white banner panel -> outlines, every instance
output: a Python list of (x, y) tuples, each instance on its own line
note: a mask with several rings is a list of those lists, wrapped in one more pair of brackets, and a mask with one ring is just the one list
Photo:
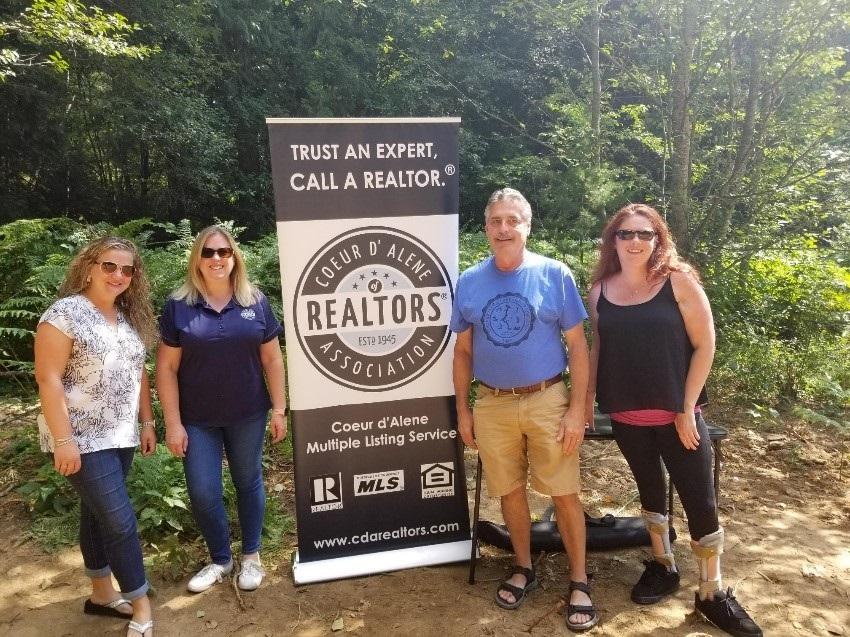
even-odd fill
[(457, 435), (452, 380), (452, 335), (448, 328), (457, 273), (458, 220), (457, 119), (271, 120), (269, 126), (282, 280), (294, 453), (299, 548), (294, 571), (296, 584), (467, 559), (471, 548), (462, 451)]
[[(321, 327), (344, 334), (354, 350), (369, 355), (369, 347), (373, 355), (382, 351), (393, 352), (413, 337), (413, 330), (406, 321), (401, 328), (392, 322), (391, 300), (397, 293), (371, 294), (367, 285), (375, 278), (370, 272), (379, 267), (378, 282), (389, 280), (400, 293), (399, 284), (414, 289), (410, 284), (410, 267), (401, 262), (398, 266), (373, 264), (368, 255), (370, 233), (365, 230), (365, 220), (351, 220), (278, 222), (284, 300), (288, 300), (284, 320), (288, 346), (293, 345), (291, 335), (296, 335), (296, 313), (301, 312), (302, 336), (325, 333), (320, 329), (308, 330), (306, 302), (295, 303), (296, 289), (306, 266), (324, 246), (334, 244), (337, 237), (361, 234), (366, 252), (359, 260), (352, 255), (352, 261), (357, 261), (354, 277), (365, 273), (363, 292), (349, 288), (346, 294), (334, 294), (341, 282), (322, 276), (320, 268), (329, 266), (317, 263), (321, 280), (333, 286), (325, 295), (313, 295), (323, 311), (329, 299), (340, 298), (334, 306), (340, 316), (330, 329), (324, 320)], [(442, 355), (431, 361), (411, 361), (402, 355), (402, 360), (392, 367), (393, 374), (385, 378), (378, 391), (343, 384), (344, 376), (336, 377), (330, 365), (328, 370), (315, 362), (316, 354), (310, 353), (299, 338), (299, 347), (287, 347), (291, 409), (326, 407), (356, 403), (452, 395), (451, 356)], [(457, 278), (457, 215), (371, 218), (367, 224), (389, 244), (377, 248), (389, 250), (395, 245), (402, 258), (406, 258), (394, 241), (395, 235), (386, 235), (387, 230), (401, 230), (400, 240), (413, 236), (424, 247), (422, 256), (414, 252), (414, 266), (428, 258), (443, 268), (452, 284)], [(366, 321), (378, 322), (378, 310), (383, 309), (386, 314), (383, 325), (363, 325), (357, 316), (341, 327), (346, 298), (352, 299), (356, 314), (362, 315), (363, 299), (388, 296), (383, 308), (374, 303), (367, 305), (375, 316), (367, 312)], [(444, 298), (439, 298), (446, 290), (437, 286), (419, 291), (423, 295), (438, 293), (435, 301), (440, 307), (440, 319), (432, 323), (445, 328), (450, 340), (444, 343), (443, 354), (453, 348), (453, 336), (447, 329), (451, 311), (451, 292)], [(397, 376), (400, 384), (407, 377), (401, 366), (405, 364), (415, 365), (420, 377), (393, 390), (391, 376)], [(356, 338), (375, 337), (374, 343), (358, 347)], [(448, 264), (435, 255), (453, 255)], [(381, 374), (390, 372), (385, 364)], [(394, 336), (395, 345), (387, 341)], [(359, 372), (365, 377), (366, 369)], [(380, 370), (373, 368), (376, 376)], [(359, 284), (355, 281), (347, 287)]]

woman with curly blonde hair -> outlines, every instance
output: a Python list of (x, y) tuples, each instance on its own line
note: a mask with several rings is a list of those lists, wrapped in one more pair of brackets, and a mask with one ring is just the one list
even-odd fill
[[(125, 484), (137, 445), (145, 456), (155, 451), (156, 437), (148, 380), (144, 367), (146, 347), (156, 339), (156, 329), (148, 296), (149, 287), (138, 251), (129, 240), (109, 236), (87, 244), (71, 262), (57, 299), (42, 316), (37, 327), (35, 342), (35, 372), (43, 412), (39, 417), (39, 436), (42, 449), (53, 454), (55, 468), (69, 480), (81, 498), (80, 545), (87, 574), (92, 580), (92, 593), (83, 606), (86, 614), (129, 618), (128, 637), (152, 637), (151, 607), (134, 511)], [(112, 575), (118, 580), (120, 593), (113, 588)]]
[(715, 338), (711, 307), (694, 269), (679, 257), (667, 225), (655, 209), (645, 204), (629, 204), (617, 212), (603, 230), (600, 254), (588, 299), (593, 329), (586, 423), (593, 423), (594, 396), (598, 399), (600, 411), (610, 415), (614, 437), (633, 474), (638, 487), (644, 521), (651, 537), (653, 559), (644, 561), (645, 571), (631, 590), (631, 599), (638, 604), (653, 604), (678, 589), (680, 578), (670, 543), (664, 467), (675, 486), (686, 513), (692, 549), (699, 566), (699, 586), (695, 598), (696, 609), (711, 622), (734, 636), (760, 637), (762, 632), (729, 590), (722, 589), (719, 555), (723, 552), (724, 530), (719, 524), (712, 475), (712, 452), (708, 430), (699, 407), (707, 402), (704, 386), (713, 362)]
[(262, 449), (268, 420), (274, 443), (286, 436), (285, 370), (277, 336), (283, 331), (265, 296), (250, 283), (242, 254), (230, 232), (218, 225), (201, 230), (190, 252), (186, 279), (164, 306), (160, 320), (161, 338), (157, 358), (157, 386), (166, 423), (166, 445), (175, 456), (184, 458), (184, 468), (193, 513), (208, 546), (211, 561), (188, 582), (190, 592), (203, 592), (233, 571), (229, 526), (222, 492), (222, 461), (225, 453), (237, 496), (237, 507), (242, 536), (242, 568), (236, 583), (243, 590), (256, 590), (264, 576), (259, 553), (265, 506), (262, 470)]

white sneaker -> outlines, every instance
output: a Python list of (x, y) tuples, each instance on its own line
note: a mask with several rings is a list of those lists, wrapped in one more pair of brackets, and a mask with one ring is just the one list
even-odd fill
[(187, 589), (191, 592), (197, 593), (205, 591), (215, 584), (222, 582), (223, 577), (231, 574), (233, 567), (232, 559), (227, 565), (210, 564), (204, 567), (194, 576), (188, 582)]
[(241, 590), (250, 591), (256, 590), (260, 585), (265, 575), (265, 570), (259, 562), (251, 560), (243, 560), (241, 570), (237, 579), (238, 586)]

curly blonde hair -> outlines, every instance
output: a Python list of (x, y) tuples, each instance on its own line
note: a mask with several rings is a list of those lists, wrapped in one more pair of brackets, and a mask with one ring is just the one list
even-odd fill
[(172, 295), (173, 299), (184, 300), (190, 305), (198, 302), (202, 297), (206, 297), (206, 289), (200, 266), (201, 258), (201, 251), (207, 241), (211, 236), (220, 235), (226, 239), (233, 252), (232, 258), (234, 262), (230, 277), (230, 282), (233, 292), (234, 299), (243, 307), (252, 305), (259, 300), (260, 294), (256, 287), (249, 281), (243, 254), (231, 233), (225, 228), (219, 225), (212, 225), (200, 231), (194, 242), (189, 255), (186, 280)]
[(69, 264), (64, 280), (58, 291), (59, 299), (84, 292), (90, 283), (90, 267), (99, 262), (102, 255), (109, 250), (119, 250), (131, 254), (135, 268), (135, 272), (127, 289), (116, 298), (115, 304), (146, 346), (150, 348), (157, 340), (157, 330), (150, 298), (150, 287), (139, 252), (132, 242), (123, 238), (112, 236), (107, 236), (95, 240), (84, 246)]
[(592, 284), (605, 279), (622, 270), (616, 248), (616, 232), (626, 218), (638, 215), (647, 219), (656, 233), (656, 245), (648, 263), (650, 277), (667, 277), (673, 271), (688, 273), (699, 283), (700, 279), (696, 269), (679, 256), (668, 226), (657, 210), (648, 205), (634, 202), (623, 207), (612, 217), (603, 230), (599, 259), (592, 273)]

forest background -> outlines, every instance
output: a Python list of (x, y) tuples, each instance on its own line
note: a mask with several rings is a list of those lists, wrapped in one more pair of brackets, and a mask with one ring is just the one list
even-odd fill
[[(0, 389), (12, 424), (0, 432), (2, 485), (13, 485), (42, 521), (33, 533), (47, 544), (72, 540), (74, 498), (36, 450), (33, 432), (32, 334), (38, 317), (52, 299), (72, 254), (89, 238), (108, 231), (131, 237), (141, 245), (157, 307), (179, 282), (194, 231), (219, 219), (239, 233), (253, 277), (280, 307), (280, 285), (265, 117), (461, 116), (461, 268), (488, 251), (481, 229), (483, 204), (491, 190), (508, 184), (525, 192), (534, 207), (533, 248), (565, 261), (586, 290), (600, 230), (608, 216), (627, 201), (648, 201), (667, 216), (681, 251), (700, 268), (715, 313), (719, 351), (709, 387), (714, 398), (739, 406), (756, 426), (791, 417), (847, 436), (850, 431), (850, 333), (850, 0), (720, 0), (577, 0), (223, 0), (145, 1), (5, 0), (0, 9)], [(174, 553), (192, 533), (179, 464), (161, 451), (155, 462), (135, 471), (143, 537)], [(272, 535), (292, 527), (284, 515), (266, 524)]]

